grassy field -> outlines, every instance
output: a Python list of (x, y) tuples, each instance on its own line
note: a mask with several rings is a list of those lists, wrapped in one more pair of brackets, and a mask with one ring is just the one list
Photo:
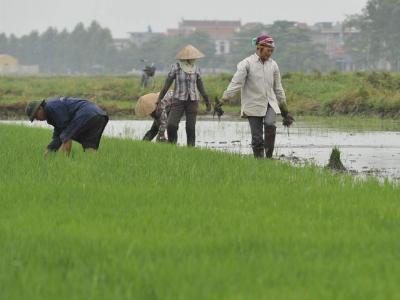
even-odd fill
[(337, 116), (296, 116), (296, 122), (294, 126), (301, 127), (302, 125), (301, 123), (305, 124), (310, 127), (315, 128), (332, 128), (339, 129), (343, 131), (352, 131), (354, 130), (359, 132), (362, 131), (400, 131), (400, 119), (385, 118), (374, 116), (360, 116), (354, 117), (343, 115)]
[(42, 156), (51, 133), (47, 130), (1, 125), (0, 133), (0, 299), (278, 299), (399, 299), (400, 263), (399, 189), (388, 183), (380, 184), (374, 181), (356, 182), (349, 176), (334, 176), (324, 170), (312, 167), (296, 168), (277, 161), (260, 161), (237, 155), (126, 140), (104, 139), (99, 154), (84, 154), (76, 144), (70, 159), (60, 155)]
[(309, 115), (339, 115), (362, 116), (381, 116), (395, 118), (400, 118), (400, 74), (382, 72), (378, 73), (374, 72), (370, 73), (363, 72), (351, 73), (338, 73), (335, 72), (323, 75), (318, 73), (308, 75), (302, 74), (287, 74), (283, 75), (283, 80), (287, 94), (288, 102), (290, 107), (296, 114)]
[[(400, 75), (391, 73), (368, 73), (364, 72), (350, 73), (332, 73), (328, 74), (305, 74), (289, 73), (283, 74), (283, 82), (287, 95), (290, 110), (297, 115), (304, 115), (327, 116), (332, 115), (363, 116), (379, 116), (400, 119)], [(98, 77), (24, 77), (20, 78), (0, 77), (0, 117), (10, 118), (23, 116), (23, 110), (28, 100), (63, 95), (70, 95), (90, 99), (98, 103), (106, 109), (112, 117), (133, 118), (133, 108), (140, 95), (153, 91), (160, 91), (165, 77), (159, 75), (156, 79), (154, 88), (141, 89), (139, 76), (100, 76)], [(230, 81), (232, 74), (211, 75), (203, 77), (206, 89), (212, 99), (219, 98)], [(238, 115), (239, 94), (229, 105), (225, 106), (225, 110), (232, 115)]]

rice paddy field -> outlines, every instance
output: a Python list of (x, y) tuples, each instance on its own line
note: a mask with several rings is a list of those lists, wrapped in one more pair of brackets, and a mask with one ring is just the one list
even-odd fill
[(260, 160), (233, 154), (129, 140), (105, 138), (98, 153), (84, 153), (76, 143), (70, 158), (60, 154), (44, 156), (44, 150), (52, 133), (48, 130), (6, 125), (0, 125), (0, 299), (312, 299), (400, 299), (400, 228), (399, 187), (391, 183), (372, 180), (357, 180), (347, 175), (333, 174), (316, 166), (296, 167), (278, 161)]

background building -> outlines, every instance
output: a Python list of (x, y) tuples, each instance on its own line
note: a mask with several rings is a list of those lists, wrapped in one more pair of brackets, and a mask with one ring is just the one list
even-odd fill
[(191, 34), (195, 32), (200, 32), (208, 34), (213, 41), (215, 45), (215, 55), (222, 55), (231, 53), (232, 44), (235, 33), (239, 32), (241, 28), (241, 21), (232, 21), (210, 20), (182, 20), (179, 24), (177, 29), (168, 29), (166, 34), (170, 36), (177, 35), (183, 35), (183, 36)]
[(25, 65), (19, 65), (18, 61), (15, 57), (5, 54), (0, 54), (0, 75), (34, 75), (39, 73), (39, 67), (36, 65), (27, 66)]

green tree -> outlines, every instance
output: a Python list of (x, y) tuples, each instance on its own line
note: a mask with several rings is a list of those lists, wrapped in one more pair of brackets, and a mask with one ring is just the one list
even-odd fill
[(39, 63), (41, 70), (47, 73), (51, 73), (56, 72), (56, 67), (59, 61), (57, 53), (58, 33), (56, 29), (50, 27), (40, 36), (39, 41), (39, 47), (40, 59)]
[(345, 41), (345, 46), (352, 54), (359, 66), (368, 69), (374, 69), (380, 67), (380, 62), (390, 62), (390, 68), (394, 71), (400, 71), (400, 0), (369, 0), (366, 5), (361, 14), (354, 15), (347, 18), (345, 23), (347, 28), (352, 28), (360, 33), (355, 39), (353, 35)]
[(145, 59), (154, 62), (158, 69), (165, 69), (175, 62), (175, 56), (179, 50), (188, 44), (191, 44), (205, 54), (205, 58), (201, 60), (200, 64), (205, 67), (211, 67), (213, 63), (215, 48), (214, 43), (206, 33), (199, 32), (195, 32), (187, 36), (178, 36), (170, 37), (166, 36), (158, 37), (144, 44), (139, 48), (135, 48), (131, 50), (134, 54), (130, 56), (136, 60), (136, 64), (140, 64), (140, 59)]
[(0, 54), (7, 54), (8, 48), (8, 38), (5, 33), (0, 33)]
[(39, 34), (37, 31), (33, 31), (28, 35), (23, 36), (19, 39), (18, 46), (18, 51), (14, 53), (18, 58), (20, 63), (29, 65), (38, 64), (41, 58), (40, 47), (39, 49), (40, 42), (39, 38), (40, 40)]
[(326, 71), (332, 68), (333, 64), (325, 53), (323, 47), (312, 42), (312, 34), (310, 30), (306, 28), (299, 28), (294, 22), (284, 21), (277, 21), (270, 25), (265, 25), (261, 24), (246, 30), (242, 31), (236, 35), (236, 44), (234, 48), (233, 57), (238, 61), (255, 52), (255, 48), (251, 44), (251, 39), (262, 33), (267, 33), (273, 36), (277, 46), (273, 58), (278, 62), (280, 67), (283, 72), (292, 71), (310, 72), (314, 70)]

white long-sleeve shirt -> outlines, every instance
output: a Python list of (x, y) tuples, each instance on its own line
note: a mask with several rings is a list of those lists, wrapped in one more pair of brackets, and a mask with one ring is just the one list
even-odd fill
[(241, 90), (241, 116), (265, 116), (269, 104), (277, 114), (280, 114), (279, 104), (286, 102), (286, 98), (284, 90), (282, 86), (279, 68), (276, 62), (270, 58), (263, 63), (257, 54), (253, 54), (242, 61), (237, 65), (237, 70), (223, 95), (223, 99), (227, 99), (232, 98), (235, 94)]

